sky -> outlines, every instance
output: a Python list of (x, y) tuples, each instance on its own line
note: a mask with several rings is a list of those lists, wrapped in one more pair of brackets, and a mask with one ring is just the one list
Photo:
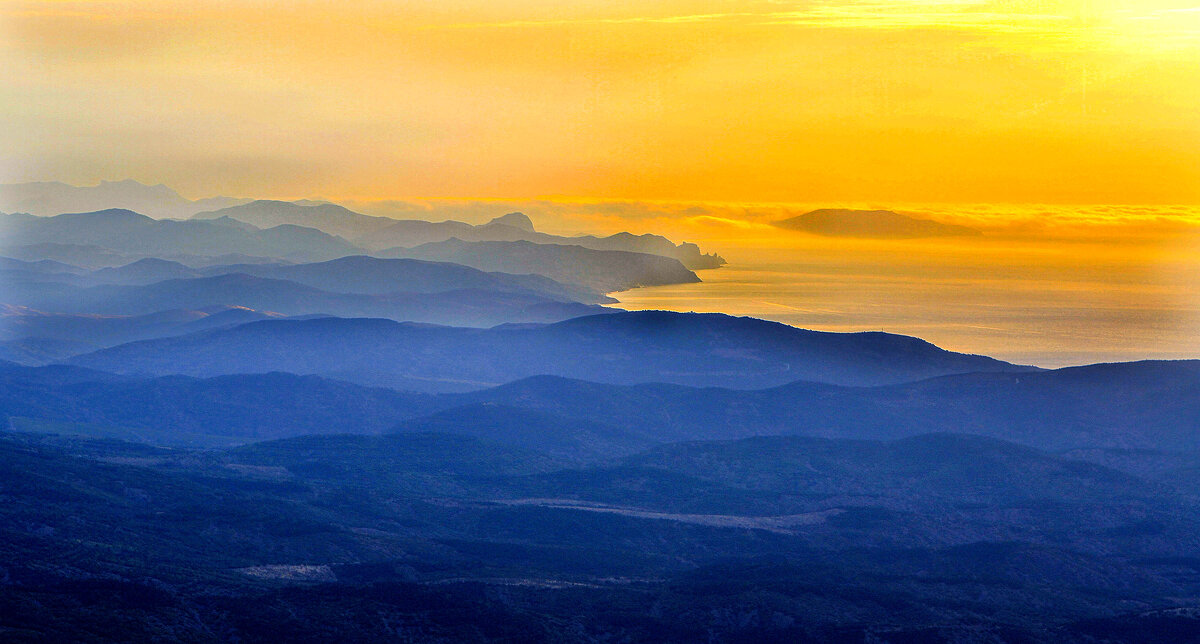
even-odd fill
[(879, 203), (1200, 204), (1200, 0), (712, 0), (620, 1), (478, 0), (325, 2), (0, 0), (0, 181), (61, 180), (77, 184), (127, 178), (170, 185), (191, 198), (221, 194), (277, 198), (647, 201), (736, 204), (787, 203)]
[[(1200, 357), (1200, 0), (434, 0), (209, 0), (0, 0), (0, 183), (55, 179), (81, 186), (129, 178), (173, 187), (187, 197), (320, 198), (375, 215), (482, 222), (510, 210), (524, 210), (542, 230), (564, 234), (627, 230), (698, 242), (730, 259), (730, 267), (705, 274), (705, 284), (626, 294), (626, 307), (726, 311), (832, 330), (885, 329), (927, 337), (948, 347), (1050, 365), (1142, 357)], [(781, 231), (770, 223), (818, 207), (883, 208), (978, 228), (984, 237), (903, 241), (827, 239)]]

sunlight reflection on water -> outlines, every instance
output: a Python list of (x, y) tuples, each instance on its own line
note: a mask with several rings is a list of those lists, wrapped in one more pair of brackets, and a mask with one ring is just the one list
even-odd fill
[(1027, 259), (968, 261), (970, 252), (949, 259), (917, 249), (881, 258), (880, 254), (843, 249), (830, 252), (800, 252), (742, 249), (726, 268), (698, 272), (704, 283), (644, 288), (614, 294), (623, 309), (716, 312), (765, 318), (805, 328), (833, 331), (885, 331), (917, 336), (951, 350), (990, 355), (1010, 361), (1052, 367), (1107, 361), (1200, 357), (1200, 313), (1195, 257), (1166, 262), (1137, 259), (1118, 262), (1031, 262)]

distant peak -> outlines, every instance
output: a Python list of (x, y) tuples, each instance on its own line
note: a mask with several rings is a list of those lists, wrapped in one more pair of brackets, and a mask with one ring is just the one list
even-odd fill
[(896, 239), (930, 237), (980, 235), (980, 231), (966, 226), (942, 223), (937, 221), (909, 216), (888, 210), (864, 210), (823, 208), (773, 223), (776, 227), (826, 236), (860, 237), (865, 238)]
[(147, 257), (135, 261), (125, 265), (125, 267), (131, 267), (136, 266), (143, 267), (147, 266), (166, 267), (184, 267), (184, 265), (178, 262), (156, 257)]
[(119, 221), (152, 221), (154, 219), (128, 209), (118, 208), (112, 208), (96, 211), (76, 213), (66, 213), (58, 216), (61, 217), (78, 217), (98, 220)]
[(107, 189), (121, 188), (135, 190), (140, 192), (156, 194), (160, 196), (183, 199), (175, 190), (164, 184), (146, 184), (133, 179), (124, 179), (115, 181), (101, 180), (96, 188), (109, 188)]
[(260, 230), (257, 226), (226, 215), (221, 215), (223, 216), (202, 220), (214, 224), (229, 226), (245, 230)]
[(236, 208), (241, 209), (249, 209), (250, 207), (259, 206), (290, 207), (296, 207), (298, 204), (291, 202), (281, 200), (269, 199), (256, 199), (248, 203), (228, 208), (232, 209)]
[(533, 223), (529, 217), (523, 213), (519, 212), (512, 212), (491, 220), (488, 225), (497, 224), (518, 228), (530, 232), (536, 232)]

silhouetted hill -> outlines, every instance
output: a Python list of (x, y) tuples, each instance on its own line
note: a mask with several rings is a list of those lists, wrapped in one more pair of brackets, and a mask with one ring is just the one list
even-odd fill
[(147, 379), (131, 378), (76, 367), (56, 366), (34, 369), (0, 362), (0, 422), (14, 429), (127, 440), (166, 446), (220, 446), (312, 434), (438, 433), (470, 436), (500, 445), (540, 452), (573, 463), (631, 454), (657, 442), (637, 432), (596, 421), (559, 416), (541, 411), (489, 404), (464, 404), (460, 399), (365, 387), (316, 377), (285, 374), (237, 375), (203, 379), (174, 376)]
[(616, 312), (539, 326), (506, 326), (490, 329), (464, 329), (401, 324), (380, 320), (263, 321), (225, 331), (124, 345), (72, 360), (76, 363), (119, 372), (207, 376), (225, 373), (280, 371), (329, 375), (363, 383), (436, 390), (449, 387), (480, 388), (543, 373), (610, 383), (669, 382), (694, 385), (754, 388), (802, 379), (848, 384), (879, 384), (909, 381), (948, 373), (1029, 370), (985, 357), (952, 353), (915, 338), (879, 333), (844, 334), (809, 331), (771, 322), (713, 314), (686, 314), (662, 312)]
[[(471, 237), (475, 235), (475, 226), (464, 222), (454, 221), (431, 222), (420, 220), (396, 220), (386, 228), (372, 235), (370, 240), (362, 240), (362, 244), (374, 253), (396, 247), (413, 247), (428, 243), (442, 242), (454, 238)], [(524, 234), (519, 228), (498, 225), (491, 228), (488, 233), (494, 236), (498, 232), (507, 232), (509, 236), (520, 236)]]
[[(463, 400), (528, 407), (570, 417), (603, 418), (607, 423), (623, 427), (654, 427), (654, 436), (663, 441), (728, 438), (785, 434), (848, 438), (893, 438), (935, 432), (956, 432), (992, 436), (1052, 450), (1092, 447), (1200, 450), (1200, 436), (1193, 430), (1200, 414), (1200, 361), (1122, 363), (1026, 373), (967, 373), (902, 384), (867, 388), (800, 382), (755, 392), (715, 388), (700, 390), (661, 384), (618, 386), (547, 377), (531, 378), (493, 389), (463, 395)], [(1104, 461), (1097, 455), (1086, 459), (1116, 465), (1120, 460)]]
[[(853, 398), (841, 386), (815, 383), (798, 383), (778, 389), (746, 391), (715, 387), (696, 388), (677, 384), (656, 383), (625, 385), (593, 382), (556, 376), (534, 376), (489, 389), (456, 395), (462, 404), (488, 403), (534, 409), (572, 418), (598, 418), (611, 425), (628, 428), (645, 428), (657, 441), (718, 440), (759, 435), (796, 434), (876, 437), (877, 426), (868, 422), (877, 411), (845, 403)], [(878, 422), (885, 427), (891, 427), (892, 417), (885, 414)]]
[(360, 251), (346, 241), (315, 229), (289, 225), (278, 226), (263, 230), (249, 230), (198, 220), (155, 220), (129, 210), (112, 209), (92, 212), (64, 214), (51, 217), (39, 217), (28, 215), (0, 215), (0, 233), (5, 247), (24, 247), (48, 243), (81, 246), (95, 246), (135, 256), (222, 255), (231, 253), (308, 260), (321, 260), (356, 254)]
[(44, 243), (15, 246), (0, 243), (0, 252), (9, 257), (25, 261), (41, 261), (45, 260), (56, 261), (88, 269), (123, 266), (134, 261), (139, 257), (92, 245)]
[[(136, 316), (109, 316), (90, 314), (46, 313), (28, 308), (3, 305), (0, 309), (0, 342), (7, 350), (16, 351), (18, 347), (38, 347), (37, 352), (26, 354), (29, 363), (42, 363), (60, 360), (69, 356), (140, 340), (186, 334), (209, 329), (234, 326), (252, 321), (282, 317), (278, 314), (265, 313), (242, 307), (222, 306), (187, 310), (177, 309)], [(59, 343), (51, 348), (47, 346), (47, 342)]]
[(80, 284), (84, 281), (83, 275), (86, 270), (51, 260), (25, 261), (8, 258), (0, 258), (0, 285), (10, 282), (18, 282)]
[(820, 235), (873, 238), (911, 238), (953, 236), (971, 236), (981, 234), (978, 230), (964, 226), (948, 224), (908, 216), (885, 210), (818, 209), (795, 217), (775, 222), (776, 227), (807, 232)]
[(689, 269), (694, 270), (718, 268), (726, 263), (722, 257), (714, 253), (705, 254), (695, 243), (684, 242), (677, 245), (666, 238), (658, 235), (648, 234), (635, 235), (626, 231), (605, 237), (587, 236), (561, 237), (550, 240), (530, 239), (546, 243), (573, 244), (596, 250), (620, 250), (656, 254), (676, 259)]
[(183, 279), (238, 274), (289, 281), (336, 293), (372, 295), (383, 295), (400, 292), (415, 293), (431, 293), (469, 289), (476, 289), (524, 293), (566, 302), (603, 303), (611, 300), (587, 288), (559, 283), (543, 276), (488, 273), (457, 264), (401, 259), (385, 259), (363, 256), (349, 256), (338, 259), (308, 264), (289, 264), (281, 262), (190, 267), (182, 263), (156, 258), (146, 258), (124, 266), (98, 270), (75, 279), (70, 283), (144, 285), (171, 279)]
[(264, 228), (226, 216), (204, 220), (211, 223), (230, 227), (244, 231), (251, 231), (260, 230)]
[(190, 279), (174, 279), (138, 286), (107, 285), (82, 288), (60, 283), (16, 282), (3, 285), (0, 291), (4, 301), (46, 312), (134, 316), (174, 309), (196, 309), (215, 306), (237, 306), (289, 316), (330, 315), (349, 317), (375, 317), (466, 326), (491, 326), (508, 322), (550, 322), (607, 310), (598, 307), (552, 299), (524, 290), (503, 291), (499, 290), (465, 289), (435, 293), (413, 293), (399, 292), (380, 295), (333, 293), (287, 280), (261, 278), (240, 273)]
[(536, 232), (532, 221), (526, 214), (519, 212), (514, 212), (493, 218), (488, 224), (502, 225), (517, 228), (531, 233)]
[(144, 379), (123, 377), (76, 367), (55, 366), (36, 369), (0, 363), (0, 420), (17, 429), (120, 439), (165, 446), (202, 446), (227, 445), (312, 434), (436, 433), (469, 436), (497, 444), (539, 452), (573, 463), (631, 454), (657, 442), (636, 432), (597, 421), (559, 416), (541, 411), (489, 404), (464, 404), (456, 398), (365, 387), (316, 377), (276, 373), (199, 379), (175, 376)]
[[(1114, 365), (1047, 372), (988, 376), (993, 386), (977, 388), (983, 374), (964, 374), (899, 385), (866, 388), (806, 383), (755, 391), (654, 384), (625, 386), (540, 376), (481, 391), (435, 396), (399, 394), (387, 412), (360, 422), (368, 432), (402, 423), (401, 429), (467, 434), (525, 448), (588, 459), (629, 453), (648, 444), (779, 435), (856, 439), (898, 438), (936, 432), (960, 432), (1005, 439), (1044, 449), (1071, 449), (1070, 459), (1093, 462), (1191, 489), (1189, 481), (1200, 468), (1200, 437), (1193, 432), (1198, 382), (1195, 363), (1133, 363), (1116, 370)], [(136, 404), (134, 397), (97, 391), (93, 400), (68, 402), (61, 391), (36, 393), (28, 388), (13, 394), (15, 400), (59, 400), (31, 417), (61, 421), (152, 428), (170, 424), (170, 409)], [(436, 373), (424, 377), (379, 373), (363, 362), (358, 372), (346, 364), (334, 365), (333, 375), (362, 381), (394, 379), (398, 383), (428, 390), (464, 388), (479, 384)], [(123, 399), (128, 406), (122, 417), (78, 416), (61, 410), (103, 408), (96, 400)], [(311, 425), (285, 420), (290, 416), (269, 405), (259, 416), (289, 436)], [(371, 338), (377, 327), (390, 328), (393, 323), (362, 319), (359, 339)], [(417, 347), (428, 346), (422, 331), (438, 331), (438, 327), (415, 327), (407, 339)], [(236, 354), (212, 359), (213, 364), (238, 366)], [(337, 383), (348, 400), (354, 397), (351, 385)], [(33, 379), (41, 371), (25, 370), (20, 378)], [(468, 329), (459, 337), (469, 351)], [(252, 379), (243, 381), (248, 388), (262, 386)], [(340, 423), (338, 431), (359, 431)], [(258, 350), (280, 351), (274, 344)], [(1080, 369), (1091, 372), (1080, 382)]]
[(329, 291), (345, 293), (379, 295), (398, 292), (431, 293), (469, 289), (475, 289), (525, 293), (565, 302), (599, 303), (612, 301), (592, 290), (574, 285), (560, 283), (539, 275), (486, 272), (458, 264), (405, 259), (385, 259), (363, 256), (350, 256), (325, 262), (293, 265), (245, 265), (208, 267), (199, 271), (208, 275), (236, 272), (267, 278), (288, 280)]
[(177, 262), (154, 257), (147, 257), (122, 266), (105, 268), (97, 270), (87, 276), (88, 281), (98, 284), (137, 285), (150, 284), (171, 279), (183, 279), (200, 277), (204, 275), (201, 271)]
[(237, 375), (202, 380), (176, 376), (153, 379), (135, 379), (70, 367), (20, 368), (14, 365), (0, 369), (0, 416), (10, 428), (28, 431), (55, 432), (126, 440), (165, 446), (219, 446), (310, 434), (347, 433), (379, 433), (394, 426), (399, 419), (430, 413), (443, 407), (429, 396), (363, 387), (315, 377), (285, 374)]
[(91, 369), (67, 365), (28, 366), (6, 361), (0, 360), (0, 378), (5, 378), (7, 395), (16, 390), (12, 387), (27, 386), (52, 387), (83, 382), (131, 382), (137, 379)]
[(28, 213), (41, 216), (52, 216), (64, 213), (89, 211), (98, 209), (119, 208), (145, 213), (157, 218), (183, 218), (203, 210), (226, 207), (245, 200), (223, 197), (216, 197), (193, 201), (184, 198), (170, 188), (161, 184), (152, 186), (132, 180), (102, 181), (96, 186), (73, 186), (59, 182), (38, 182), (0, 185), (0, 211)]
[[(152, 260), (101, 278), (126, 283), (147, 283), (151, 275), (182, 277), (194, 274), (185, 267), (212, 266), (217, 258), (243, 256), (250, 258), (277, 258), (296, 262), (329, 260), (363, 253), (345, 240), (315, 229), (287, 223), (260, 230), (247, 224), (227, 225), (229, 218), (158, 221), (128, 210), (112, 210), (41, 217), (26, 215), (0, 215), (1, 251), (20, 259), (53, 259), (90, 267), (122, 267), (140, 258)], [(561, 291), (573, 300), (600, 301), (600, 296), (574, 287), (555, 287), (549, 280), (602, 292), (648, 285), (699, 281), (697, 277), (674, 259), (653, 254), (589, 250), (581, 247), (520, 242), (488, 242), (475, 246), (454, 240), (413, 250), (395, 249), (384, 254), (390, 257), (458, 263), (486, 271), (545, 276), (550, 280), (524, 277), (525, 288)], [(367, 271), (370, 259), (359, 259), (341, 266)], [(259, 274), (269, 272), (260, 259), (253, 260)], [(503, 224), (488, 224), (480, 229), (505, 228), (525, 232)], [(185, 266), (167, 267), (166, 260), (176, 260)], [(355, 284), (354, 279), (342, 279), (340, 285)], [(325, 276), (322, 286), (328, 290), (330, 276)], [(289, 269), (296, 273), (321, 269)], [(399, 262), (384, 263), (378, 266), (399, 266)]]
[(356, 243), (372, 250), (386, 254), (395, 252), (394, 247), (411, 248), (425, 244), (445, 242), (455, 239), (467, 242), (529, 242), (548, 245), (578, 246), (594, 250), (645, 253), (675, 259), (691, 270), (719, 267), (726, 262), (716, 254), (704, 254), (696, 244), (686, 243), (677, 244), (662, 236), (650, 234), (635, 235), (625, 232), (603, 237), (591, 235), (571, 236), (553, 235), (536, 231), (533, 222), (524, 213), (514, 212), (495, 218), (486, 224), (475, 226), (453, 221), (435, 223), (407, 220), (398, 221), (391, 226), (368, 237), (354, 238)]
[[(626, 231), (603, 237), (592, 235), (566, 236), (552, 235), (535, 231), (532, 220), (523, 213), (515, 212), (493, 219), (487, 224), (456, 231), (442, 239), (427, 238), (424, 243), (444, 241), (454, 238), (470, 242), (509, 242), (524, 241), (542, 244), (579, 246), (593, 250), (647, 253), (675, 259), (691, 270), (717, 268), (726, 262), (717, 254), (704, 254), (696, 244), (686, 242), (677, 244), (662, 236), (651, 234), (634, 235)], [(366, 245), (384, 243), (386, 236), (377, 241), (361, 240)], [(419, 244), (400, 242), (399, 246), (411, 247)]]
[(85, 269), (58, 261), (45, 259), (28, 261), (6, 257), (0, 257), (0, 270), (20, 272), (30, 274), (81, 274), (87, 272)]
[(699, 278), (675, 259), (650, 254), (621, 251), (599, 251), (571, 245), (542, 244), (523, 241), (501, 242), (466, 242), (456, 238), (447, 241), (427, 244), (412, 248), (395, 248), (379, 252), (378, 256), (410, 258), (457, 263), (488, 271), (541, 274), (560, 282), (580, 284), (604, 293), (644, 286), (699, 282)]
[(293, 224), (318, 229), (330, 234), (351, 240), (370, 235), (391, 225), (396, 221), (389, 218), (365, 215), (331, 203), (304, 205), (290, 202), (270, 200), (257, 200), (218, 210), (197, 213), (191, 218), (197, 220), (212, 220), (227, 218), (251, 224), (259, 228), (268, 228), (286, 224)]
[(100, 346), (87, 343), (60, 339), (36, 337), (28, 337), (15, 340), (0, 341), (0, 360), (4, 360), (25, 365), (42, 365), (59, 361), (69, 357), (97, 350)]

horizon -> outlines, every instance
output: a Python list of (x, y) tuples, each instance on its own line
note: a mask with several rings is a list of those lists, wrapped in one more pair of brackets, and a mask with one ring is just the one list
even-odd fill
[[(539, 232), (562, 235), (606, 235), (622, 232), (665, 236), (675, 243), (692, 242), (728, 261), (723, 268), (698, 271), (701, 282), (617, 289), (615, 308), (726, 313), (762, 318), (802, 328), (839, 332), (880, 331), (922, 338), (946, 349), (1050, 368), (1145, 359), (1200, 359), (1196, 330), (1200, 325), (1200, 228), (1192, 223), (1193, 208), (1085, 206), (1081, 207), (929, 206), (894, 209), (906, 216), (967, 227), (979, 233), (973, 236), (887, 237), (887, 233), (844, 236), (778, 228), (776, 222), (811, 211), (815, 206), (718, 206), (689, 203), (389, 201), (376, 203), (342, 202), (353, 212), (418, 221), (461, 221), (477, 226), (512, 211), (525, 212)], [(134, 207), (145, 184), (113, 182), (119, 190), (105, 205)], [(92, 188), (84, 188), (66, 203), (100, 205)], [(42, 204), (42, 214), (53, 213), (53, 198)], [(187, 204), (183, 216), (207, 206)], [(159, 207), (145, 201), (148, 213)]]
[[(887, 210), (919, 218), (951, 223), (968, 223), (985, 228), (989, 234), (1013, 237), (1038, 235), (1063, 241), (1079, 237), (1084, 228), (1119, 230), (1121, 235), (1151, 233), (1156, 224), (1162, 224), (1156, 242), (1174, 238), (1182, 242), (1200, 241), (1200, 203), (1112, 203), (882, 201), (727, 201), (668, 199), (646, 200), (593, 197), (542, 196), (523, 199), (431, 198), (390, 196), (371, 199), (337, 198), (312, 194), (301, 196), (282, 194), (238, 194), (212, 189), (186, 195), (168, 183), (128, 177), (98, 179), (92, 183), (75, 183), (56, 177), (8, 183), (15, 187), (32, 184), (59, 184), (73, 188), (93, 189), (109, 185), (133, 184), (147, 188), (165, 188), (186, 201), (198, 202), (220, 199), (252, 201), (309, 202), (334, 204), (365, 215), (439, 222), (429, 217), (457, 218), (467, 223), (481, 223), (514, 211), (542, 218), (539, 224), (553, 234), (577, 235), (627, 231), (632, 227), (651, 233), (653, 228), (695, 231), (687, 233), (702, 239), (734, 239), (756, 225), (759, 233), (779, 230), (761, 225), (814, 210)], [(1073, 230), (1055, 234), (1055, 224), (1064, 224)], [(1044, 215), (1044, 221), (1035, 221), (1037, 215)], [(703, 230), (705, 226), (725, 231)], [(154, 213), (138, 213), (157, 218)]]
[(348, 11), (324, 0), (283, 5), (244, 0), (208, 6), (169, 0), (103, 2), (8, 0), (0, 4), (0, 57), (12, 71), (0, 88), (8, 97), (1, 137), (10, 149), (0, 182), (55, 178), (77, 184), (131, 175), (197, 195), (217, 184), (225, 193), (275, 196), (318, 193), (332, 199), (567, 199), (741, 203), (1200, 203), (1200, 124), (1193, 113), (1200, 85), (1200, 12), (1191, 0), (903, 0), (887, 3), (818, 0), (725, 2), (703, 0), (559, 5), (531, 0), (424, 4), (373, 0)]

